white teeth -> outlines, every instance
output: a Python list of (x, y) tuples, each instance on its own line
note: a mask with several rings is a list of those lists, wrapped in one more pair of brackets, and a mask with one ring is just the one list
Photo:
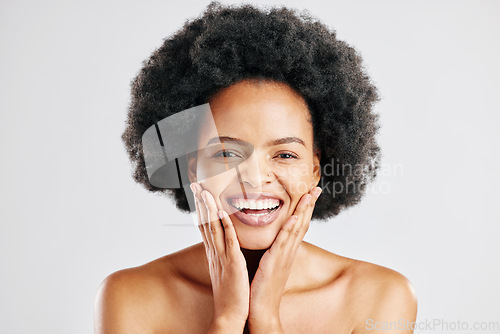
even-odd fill
[(248, 215), (257, 216), (267, 215), (269, 213), (263, 213), (257, 214), (247, 213)]
[(279, 206), (280, 202), (278, 199), (269, 199), (261, 200), (247, 199), (247, 200), (240, 198), (231, 201), (231, 204), (240, 210), (245, 209), (252, 209), (256, 210), (271, 209), (276, 207)]

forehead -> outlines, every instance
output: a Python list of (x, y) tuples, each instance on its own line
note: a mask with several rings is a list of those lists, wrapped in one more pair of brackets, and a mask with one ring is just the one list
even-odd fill
[(264, 81), (243, 81), (224, 89), (215, 95), (209, 102), (216, 129), (204, 128), (200, 134), (200, 144), (205, 144), (212, 136), (229, 136), (246, 140), (255, 145), (277, 138), (295, 136), (312, 145), (312, 126), (310, 122), (310, 112), (302, 96), (286, 84)]

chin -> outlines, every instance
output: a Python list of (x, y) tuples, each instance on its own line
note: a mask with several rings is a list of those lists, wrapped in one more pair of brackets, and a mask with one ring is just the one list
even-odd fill
[(267, 249), (271, 247), (275, 239), (276, 235), (267, 236), (257, 233), (257, 236), (242, 235), (237, 232), (239, 241), (240, 243), (240, 247), (251, 250), (256, 250)]
[(241, 246), (239, 247), (251, 250), (257, 250), (268, 249), (271, 247), (272, 243), (253, 243), (247, 244), (243, 243), (239, 245)]

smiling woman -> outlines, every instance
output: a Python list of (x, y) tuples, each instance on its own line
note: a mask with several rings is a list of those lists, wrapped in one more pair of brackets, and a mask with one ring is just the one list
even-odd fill
[[(123, 137), (132, 161), (136, 163), (135, 179), (151, 191), (165, 191), (172, 196), (179, 210), (195, 213), (203, 242), (137, 267), (121, 270), (110, 275), (103, 281), (96, 300), (95, 333), (366, 333), (368, 322), (414, 322), (416, 315), (416, 299), (411, 285), (403, 275), (387, 268), (337, 255), (303, 241), (311, 219), (326, 219), (359, 202), (367, 183), (375, 177), (379, 158), (379, 148), (374, 138), (378, 128), (377, 117), (371, 110), (378, 93), (361, 67), (361, 60), (353, 48), (335, 38), (335, 33), (306, 15), (284, 8), (275, 8), (267, 12), (248, 5), (235, 8), (212, 3), (201, 17), (188, 23), (152, 54), (133, 83), (128, 125)], [(160, 137), (159, 122), (201, 104), (209, 104), (209, 112), (193, 135), (197, 148), (195, 154), (189, 154), (176, 167), (184, 165), (192, 188), (164, 189), (154, 186), (150, 181), (144, 156), (143, 135), (150, 129)], [(360, 170), (349, 169), (343, 174), (321, 173), (326, 164), (360, 166)], [(408, 328), (392, 328), (390, 333), (412, 333)]]
[[(240, 246), (249, 249), (262, 249), (269, 248), (287, 218), (292, 215), (302, 195), (312, 190), (320, 182), (320, 152), (313, 147), (313, 130), (308, 108), (302, 97), (285, 84), (273, 81), (257, 80), (245, 80), (234, 84), (216, 94), (209, 102), (216, 127), (201, 128), (198, 143), (199, 147), (204, 147), (210, 142), (210, 138), (233, 138), (249, 144), (254, 148), (252, 154), (241, 166), (239, 179), (233, 173), (233, 178), (224, 173), (205, 179), (205, 171), (212, 162), (206, 162), (206, 156), (198, 157), (196, 169), (193, 158), (190, 164), (191, 168), (190, 181), (197, 181), (213, 195), (218, 208), (234, 214), (233, 218)], [(275, 210), (264, 212), (257, 210), (257, 205), (268, 205), (264, 199), (273, 200), (280, 206)], [(208, 160), (240, 159), (238, 152), (226, 151), (224, 156), (208, 157)], [(236, 205), (240, 205), (241, 211)]]

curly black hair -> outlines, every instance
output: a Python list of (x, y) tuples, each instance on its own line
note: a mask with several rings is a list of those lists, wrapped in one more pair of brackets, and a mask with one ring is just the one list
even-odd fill
[(373, 112), (373, 104), (379, 100), (377, 89), (365, 72), (360, 54), (345, 42), (337, 39), (336, 32), (315, 19), (306, 11), (301, 12), (283, 7), (260, 9), (252, 5), (228, 6), (215, 1), (210, 3), (200, 17), (186, 22), (183, 27), (170, 37), (143, 62), (143, 67), (131, 83), (131, 99), (126, 127), (122, 137), (131, 160), (135, 166), (134, 179), (149, 191), (166, 193), (175, 200), (177, 208), (185, 212), (191, 212), (183, 189), (165, 189), (154, 187), (149, 183), (142, 151), (141, 136), (154, 122), (186, 109), (206, 103), (219, 91), (242, 80), (261, 79), (285, 83), (301, 94), (310, 110), (313, 128), (315, 146), (321, 150), (322, 175), (319, 185), (324, 190), (316, 203), (312, 219), (325, 220), (336, 215), (343, 209), (358, 204), (364, 193), (366, 185), (375, 179), (380, 162), (381, 153), (375, 138), (379, 128), (378, 121), (379, 115)]

